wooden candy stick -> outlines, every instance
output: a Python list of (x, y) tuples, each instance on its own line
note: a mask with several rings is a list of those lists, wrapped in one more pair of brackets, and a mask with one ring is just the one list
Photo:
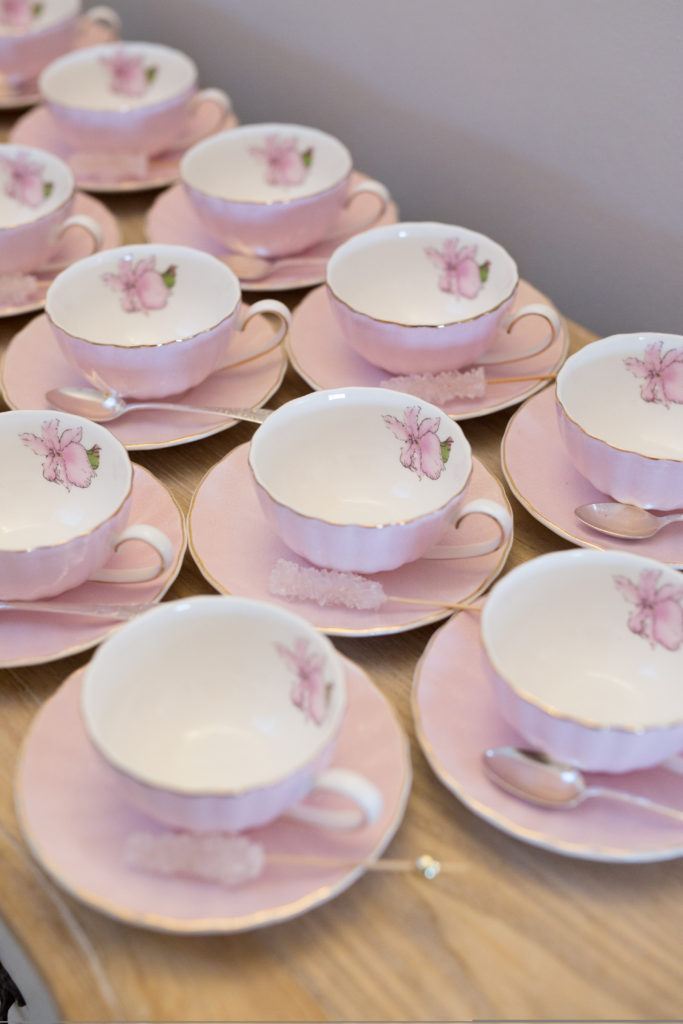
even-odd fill
[(478, 606), (465, 602), (447, 602), (417, 598), (387, 595), (379, 582), (357, 573), (321, 569), (311, 566), (302, 566), (285, 559), (278, 559), (271, 573), (269, 587), (270, 592), (276, 596), (317, 603), (321, 606), (341, 606), (357, 610), (373, 611), (378, 610), (388, 601), (422, 605), (455, 610), (479, 610)]
[(462, 872), (465, 865), (440, 862), (429, 854), (423, 854), (414, 859), (407, 858), (361, 859), (300, 854), (269, 853), (263, 845), (243, 835), (237, 836), (219, 833), (197, 834), (182, 832), (166, 832), (162, 833), (140, 832), (128, 836), (124, 852), (125, 865), (131, 869), (164, 876), (185, 877), (230, 887), (236, 887), (257, 879), (270, 864), (298, 868), (348, 869), (359, 868), (369, 871), (396, 873), (416, 872), (428, 880), (434, 879), (442, 872)]

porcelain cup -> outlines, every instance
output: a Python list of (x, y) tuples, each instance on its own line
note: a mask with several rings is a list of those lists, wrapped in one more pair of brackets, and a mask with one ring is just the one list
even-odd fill
[[(547, 304), (532, 304), (512, 310), (519, 282), (518, 266), (504, 248), (488, 237), (462, 227), (430, 222), (405, 222), (371, 229), (345, 241), (334, 251), (327, 264), (326, 281), (332, 312), (349, 346), (375, 365), (396, 375), (436, 373), (478, 364), (515, 361), (542, 352), (555, 340), (561, 327), (557, 311)], [(548, 323), (548, 334), (541, 342), (510, 354), (510, 347), (497, 349), (517, 322), (528, 316), (540, 316)]]
[(75, 197), (75, 182), (71, 170), (62, 160), (43, 150), (22, 145), (0, 144), (0, 275), (21, 274), (47, 267), (63, 234), (70, 229), (85, 230), (91, 237), (94, 251), (101, 248), (103, 237), (101, 227), (92, 217), (71, 213)]
[[(460, 427), (436, 406), (386, 388), (349, 388), (313, 392), (277, 408), (255, 432), (250, 446), (249, 463), (260, 503), (269, 522), (290, 549), (321, 568), (367, 573), (389, 570), (422, 557), (465, 558), (489, 553), (511, 542), (512, 518), (508, 508), (487, 499), (466, 500), (472, 471), (471, 449)], [(439, 543), (447, 527), (472, 514), (484, 514), (496, 523), (494, 538), (473, 545)]]
[[(375, 821), (382, 809), (382, 796), (371, 781), (349, 769), (329, 768), (346, 711), (347, 699), (344, 665), (329, 640), (301, 618), (266, 602), (213, 595), (165, 603), (126, 624), (101, 645), (85, 671), (81, 702), (85, 725), (92, 744), (116, 776), (125, 798), (151, 817), (173, 827), (199, 832), (238, 832), (265, 824), (284, 814), (326, 828), (354, 828)], [(313, 790), (335, 792), (343, 806), (333, 807), (299, 803)]]
[(560, 432), (569, 455), (578, 470), (600, 491), (618, 501), (656, 510), (671, 510), (683, 507), (683, 335), (636, 333), (615, 335), (591, 343), (570, 357), (557, 374), (556, 407)]
[(71, 49), (77, 40), (80, 17), (93, 21), (106, 23), (117, 35), (120, 28), (119, 15), (109, 7), (102, 5), (90, 9), (82, 14), (82, 0), (10, 0), (0, 5), (0, 72), (11, 81), (20, 82), (29, 81), (34, 78), (51, 62)]
[(683, 586), (679, 572), (661, 563), (625, 552), (571, 550), (537, 557), (515, 568), (493, 586), (481, 614), (481, 633), (489, 674), (499, 711), (527, 744), (557, 760), (587, 770), (619, 773), (650, 767), (683, 749)]
[[(57, 276), (46, 292), (46, 315), (67, 361), (93, 384), (132, 398), (161, 398), (194, 387), (213, 372), (268, 352), (281, 342), (290, 324), (289, 309), (277, 300), (265, 299), (247, 307), (242, 304), (239, 280), (227, 266), (212, 255), (189, 247), (160, 244), (137, 244), (110, 249), (79, 261)], [(237, 336), (255, 316), (272, 315), (278, 319), (278, 329), (257, 345), (246, 339), (238, 357), (230, 357)]]
[[(173, 558), (173, 544), (163, 532), (148, 524), (129, 524), (134, 469), (125, 448), (107, 429), (80, 417), (43, 410), (19, 410), (0, 413), (0, 464), (3, 470), (3, 490), (0, 505), (0, 600), (30, 600), (53, 597), (90, 580), (119, 583), (141, 582), (155, 578), (167, 569)], [(152, 547), (155, 557), (151, 564), (137, 569), (105, 568), (105, 564), (116, 549), (132, 539)]]
[(318, 129), (295, 124), (268, 123), (243, 126), (217, 134), (196, 144), (182, 158), (180, 168), (181, 179), (190, 202), (206, 230), (230, 249), (267, 257), (278, 257), (303, 251), (330, 235), (339, 216), (357, 195), (371, 193), (377, 197), (377, 209), (367, 226), (381, 216), (390, 201), (388, 190), (378, 182), (366, 181), (351, 187), (352, 157), (345, 145), (338, 139)]
[(49, 112), (57, 123), (66, 141), (80, 152), (140, 153), (152, 156), (180, 145), (187, 132), (190, 118), (200, 105), (211, 104), (217, 112), (213, 129), (217, 128), (231, 108), (231, 102), (226, 93), (218, 89), (197, 90), (198, 70), (190, 57), (180, 51), (158, 44), (139, 42), (125, 42), (93, 46), (67, 54), (52, 62), (39, 76), (39, 90)]

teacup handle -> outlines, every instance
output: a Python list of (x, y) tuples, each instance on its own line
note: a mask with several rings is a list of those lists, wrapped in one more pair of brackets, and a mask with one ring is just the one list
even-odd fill
[(120, 534), (116, 538), (113, 546), (115, 551), (124, 543), (131, 540), (140, 540), (154, 548), (159, 556), (159, 564), (150, 566), (124, 569), (101, 569), (89, 577), (89, 581), (112, 583), (132, 583), (150, 581), (158, 578), (170, 567), (174, 556), (174, 549), (171, 540), (161, 531), (155, 527), (147, 524), (135, 524), (128, 527)]
[[(380, 182), (372, 180), (359, 182), (348, 191), (343, 208), (347, 209), (351, 203), (360, 194), (371, 194), (377, 197), (379, 201), (379, 206), (375, 214), (362, 223), (354, 226), (354, 233), (363, 231), (375, 224), (383, 215), (391, 201), (391, 195), (387, 188)], [(324, 241), (333, 241), (338, 238), (347, 238), (349, 233), (347, 229), (337, 233), (325, 235)]]
[[(200, 107), (206, 104), (214, 105), (217, 109), (217, 115), (214, 123), (195, 138), (195, 142), (201, 137), (212, 134), (233, 110), (232, 100), (224, 90), (214, 87), (210, 87), (198, 91), (192, 98), (188, 112), (190, 117), (196, 115)], [(178, 145), (186, 144), (184, 139), (183, 143)]]
[(101, 23), (110, 29), (115, 38), (119, 38), (121, 30), (121, 19), (117, 12), (107, 5), (97, 5), (82, 13), (89, 21)]
[(490, 499), (481, 498), (474, 499), (458, 510), (457, 517), (454, 523), (456, 529), (465, 517), (472, 514), (482, 514), (492, 518), (499, 526), (499, 536), (491, 541), (484, 541), (467, 545), (438, 545), (428, 550), (422, 557), (427, 558), (460, 558), (475, 557), (493, 552), (507, 545), (512, 535), (513, 525), (513, 519), (508, 509)]
[(337, 830), (347, 830), (354, 829), (376, 822), (383, 810), (383, 797), (378, 788), (363, 775), (347, 769), (330, 769), (317, 776), (312, 792), (323, 790), (338, 794), (347, 798), (356, 805), (353, 809), (341, 810), (326, 809), (300, 803), (290, 808), (285, 812), (285, 816), (300, 821), (326, 828)]
[(482, 354), (477, 360), (478, 365), (514, 362), (539, 354), (549, 348), (559, 335), (561, 330), (561, 322), (557, 311), (547, 304), (539, 303), (531, 303), (507, 315), (502, 322), (501, 329), (508, 334), (517, 322), (525, 316), (536, 315), (545, 319), (550, 328), (549, 334), (539, 343), (525, 351), (517, 352), (512, 357), (504, 354), (497, 354), (495, 350)]
[(102, 229), (98, 223), (91, 216), (80, 214), (76, 214), (66, 219), (60, 227), (57, 233), (57, 238), (61, 237), (68, 229), (75, 227), (79, 227), (87, 231), (90, 235), (93, 241), (93, 253), (101, 250), (104, 241)]
[(220, 370), (244, 364), (265, 354), (280, 345), (291, 325), (291, 313), (287, 306), (278, 300), (270, 299), (265, 299), (257, 302), (243, 310), (237, 323), (236, 329), (241, 332), (253, 317), (260, 315), (274, 315), (280, 320), (280, 326), (275, 335), (254, 352), (233, 361), (221, 365)]

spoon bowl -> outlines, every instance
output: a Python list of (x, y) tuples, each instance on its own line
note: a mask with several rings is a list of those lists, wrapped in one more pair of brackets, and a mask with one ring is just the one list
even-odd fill
[(180, 403), (160, 401), (128, 402), (116, 393), (89, 387), (66, 386), (48, 391), (45, 397), (55, 408), (82, 416), (94, 422), (106, 423), (112, 421), (129, 412), (138, 410), (155, 409), (223, 416), (232, 419), (258, 423), (264, 422), (271, 410), (260, 408), (231, 408), (197, 407)]
[(683, 821), (683, 811), (656, 802), (644, 797), (607, 787), (589, 785), (581, 771), (573, 766), (556, 762), (541, 752), (523, 748), (505, 746), (486, 750), (482, 756), (484, 770), (489, 779), (502, 789), (521, 800), (545, 808), (558, 810), (575, 808), (589, 798), (596, 797), (615, 800), (635, 805), (678, 821)]
[(667, 514), (655, 513), (634, 505), (607, 501), (586, 504), (575, 508), (575, 514), (581, 523), (605, 534), (626, 539), (646, 539), (653, 536), (669, 524), (683, 521), (683, 511)]

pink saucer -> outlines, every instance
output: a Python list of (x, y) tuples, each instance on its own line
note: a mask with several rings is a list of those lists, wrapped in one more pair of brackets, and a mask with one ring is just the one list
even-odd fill
[(577, 545), (588, 548), (630, 551), (683, 569), (683, 523), (672, 524), (650, 539), (636, 540), (620, 540), (595, 531), (579, 522), (574, 515), (574, 509), (583, 504), (611, 499), (599, 491), (574, 468), (560, 436), (555, 413), (555, 387), (550, 387), (526, 402), (510, 419), (501, 445), (501, 463), (508, 484), (518, 500), (538, 521), (559, 536)]
[[(305, 566), (307, 562), (289, 550), (272, 530), (261, 511), (248, 464), (248, 444), (243, 444), (230, 452), (207, 472), (194, 494), (188, 516), (189, 549), (205, 579), (220, 592), (270, 601), (295, 612), (329, 635), (370, 636), (401, 632), (443, 619), (452, 614), (452, 609), (387, 601), (379, 611), (358, 611), (342, 607), (321, 607), (314, 603), (278, 598), (269, 592), (270, 573), (277, 560), (281, 557)], [(472, 599), (485, 590), (503, 569), (509, 552), (509, 548), (473, 559), (422, 559), (389, 572), (375, 574), (367, 578), (381, 582), (386, 594), (438, 602), (460, 602)], [(444, 542), (469, 544), (488, 539), (495, 534), (497, 527), (483, 517), (473, 516), (443, 538)], [(486, 497), (509, 507), (503, 488), (476, 458), (468, 498)]]
[[(207, 104), (199, 107), (189, 120), (187, 133), (178, 142), (176, 149), (150, 158), (144, 170), (136, 176), (127, 176), (114, 180), (87, 173), (79, 173), (77, 166), (74, 170), (77, 186), (82, 189), (102, 193), (125, 193), (159, 188), (169, 185), (178, 178), (180, 159), (188, 148), (211, 131), (214, 115)], [(75, 149), (63, 140), (58, 126), (45, 106), (38, 106), (20, 117), (9, 133), (9, 141), (37, 147), (51, 152), (68, 163), (78, 156)], [(214, 131), (225, 130), (236, 126), (238, 122), (234, 115), (230, 113)]]
[[(302, 378), (315, 390), (348, 386), (377, 386), (391, 377), (390, 373), (366, 361), (346, 343), (331, 312), (326, 287), (322, 286), (309, 293), (293, 312), (291, 329), (286, 342), (292, 364)], [(441, 406), (455, 419), (462, 420), (489, 414), (512, 406), (546, 385), (546, 380), (490, 385), (483, 397), (475, 399), (455, 398)], [(563, 321), (561, 334), (547, 350), (537, 356), (485, 368), (486, 377), (498, 379), (510, 376), (555, 374), (566, 358), (569, 342), (567, 326)], [(513, 359), (516, 346), (527, 348), (537, 340), (541, 341), (548, 326), (539, 318), (525, 318), (503, 342)], [(549, 302), (548, 298), (525, 282), (521, 280), (514, 308), (533, 302)]]
[[(84, 193), (76, 193), (72, 214), (89, 215), (99, 224), (103, 233), (103, 249), (115, 248), (121, 241), (121, 234), (117, 219), (101, 201)], [(88, 255), (92, 250), (92, 241), (83, 230), (71, 229), (64, 234), (60, 245), (51, 260), (51, 265), (62, 267)], [(59, 271), (39, 268), (34, 275), (37, 280), (36, 292), (33, 299), (21, 305), (0, 305), (0, 318), (29, 313), (43, 308), (48, 287)]]
[[(37, 79), (28, 80), (15, 85), (11, 84), (4, 76), (0, 75), (0, 110), (12, 110), (25, 108), (40, 102), (40, 94), (38, 90)], [(114, 41), (119, 37), (112, 27), (100, 21), (94, 21), (87, 17), (82, 16), (78, 23), (78, 33), (73, 50)]]
[[(160, 528), (172, 540), (175, 555), (173, 563), (166, 573), (152, 581), (132, 584), (86, 583), (57, 599), (60, 603), (133, 605), (160, 600), (178, 575), (186, 547), (186, 538), (182, 513), (171, 494), (161, 482), (143, 467), (135, 464), (131, 516), (130, 523), (145, 522)], [(69, 615), (3, 610), (0, 616), (0, 668), (44, 663), (74, 654), (94, 646), (121, 624), (106, 620)], [(112, 567), (133, 567), (150, 564), (149, 548), (137, 542), (128, 542), (106, 563)]]
[[(435, 774), (470, 810), (497, 828), (535, 846), (577, 858), (618, 862), (643, 862), (670, 859), (683, 855), (683, 825), (644, 810), (604, 799), (590, 799), (578, 807), (565, 811), (537, 808), (503, 792), (485, 776), (480, 760), (484, 749), (506, 745), (523, 745), (523, 741), (498, 715), (485, 673), (483, 649), (479, 640), (479, 615), (467, 612), (454, 616), (431, 638), (415, 671), (412, 694), (412, 707), (418, 740)], [(679, 774), (661, 768), (619, 775), (591, 774), (588, 781), (645, 796), (683, 810), (683, 790)]]
[[(250, 291), (274, 291), (316, 285), (324, 281), (326, 261), (343, 239), (357, 233), (358, 229), (372, 214), (376, 201), (372, 196), (360, 195), (349, 209), (343, 212), (335, 226), (335, 239), (321, 242), (298, 256), (310, 257), (312, 266), (278, 267), (278, 261), (274, 260), (272, 273), (257, 281), (244, 281), (243, 288)], [(189, 245), (223, 258), (229, 251), (206, 232), (196, 216), (182, 185), (178, 184), (161, 194), (155, 201), (148, 212), (145, 224), (145, 235), (149, 241)], [(374, 226), (396, 222), (398, 218), (397, 206), (392, 202)], [(354, 171), (351, 178), (351, 186), (368, 177)]]
[[(11, 408), (37, 409), (50, 408), (44, 395), (52, 388), (69, 385), (84, 385), (85, 381), (64, 359), (45, 315), (41, 315), (31, 321), (11, 339), (0, 367), (0, 383), (7, 405)], [(264, 404), (279, 388), (285, 373), (287, 362), (284, 350), (280, 346), (250, 362), (212, 375), (199, 385), (173, 398), (178, 401), (202, 407), (255, 407)], [(135, 450), (162, 448), (198, 440), (234, 426), (236, 421), (199, 413), (178, 413), (166, 410), (131, 411), (107, 426), (128, 449)], [(271, 328), (263, 317), (255, 317), (242, 333), (234, 338), (233, 358), (239, 358), (240, 348), (253, 339), (253, 349)]]
[(359, 862), (377, 860), (402, 822), (411, 783), (411, 769), (407, 739), (390, 704), (360, 668), (345, 659), (349, 704), (333, 763), (362, 771), (384, 794), (384, 810), (376, 824), (346, 833), (327, 831), (283, 818), (250, 834), (269, 852), (348, 859), (349, 865), (330, 867), (267, 865), (259, 878), (231, 889), (210, 883), (143, 873), (123, 866), (123, 847), (130, 832), (163, 830), (123, 801), (116, 784), (96, 756), (82, 728), (80, 713), (80, 683), (83, 670), (73, 673), (37, 713), (21, 750), (15, 782), (15, 797), (20, 826), (33, 855), (55, 881), (82, 902), (110, 916), (143, 927), (178, 933), (225, 933), (242, 931), (290, 919), (336, 897), (365, 872)]

